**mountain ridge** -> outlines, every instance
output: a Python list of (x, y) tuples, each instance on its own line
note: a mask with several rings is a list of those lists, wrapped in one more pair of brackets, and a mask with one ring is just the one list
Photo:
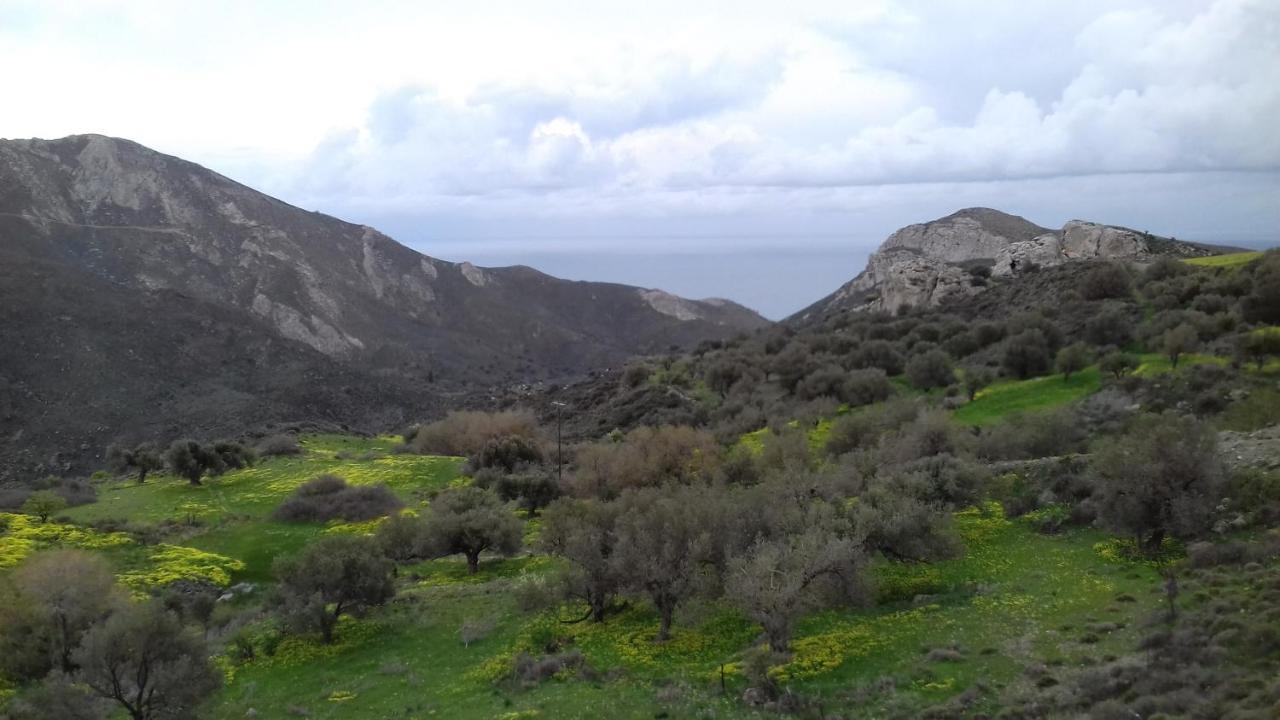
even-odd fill
[(437, 412), (444, 397), (452, 403), (496, 385), (572, 378), (594, 368), (617, 365), (629, 357), (724, 338), (771, 324), (756, 313), (734, 303), (688, 300), (654, 289), (555, 278), (532, 268), (487, 268), (439, 260), (402, 245), (375, 229), (290, 205), (201, 166), (123, 139), (82, 134), (58, 140), (0, 140), (0, 294), (8, 306), (4, 315), (5, 350), (0, 355), (0, 463), (8, 473), (70, 471), (95, 458), (110, 441), (168, 440), (182, 433), (230, 435), (269, 423), (320, 419), (380, 431)]

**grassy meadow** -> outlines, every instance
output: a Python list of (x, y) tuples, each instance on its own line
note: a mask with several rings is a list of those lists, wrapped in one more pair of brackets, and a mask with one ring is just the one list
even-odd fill
[[(528, 553), (515, 558), (485, 558), (477, 575), (468, 575), (461, 559), (434, 560), (400, 568), (400, 592), (391, 605), (362, 618), (342, 620), (335, 645), (280, 635), (266, 616), (252, 618), (242, 632), (254, 651), (219, 657), (227, 682), (210, 704), (212, 717), (551, 718), (753, 717), (756, 712), (735, 701), (746, 685), (740, 664), (761, 631), (741, 614), (712, 600), (684, 607), (672, 641), (655, 645), (656, 612), (634, 600), (602, 624), (564, 622), (581, 614), (575, 606), (527, 613), (518, 609), (518, 587), (554, 570), (556, 560)], [(1117, 558), (1111, 539), (1091, 529), (1044, 536), (1025, 519), (1007, 520), (997, 504), (987, 504), (956, 515), (966, 552), (957, 559), (928, 564), (879, 563), (874, 569), (879, 602), (874, 608), (830, 611), (809, 616), (798, 626), (791, 661), (772, 670), (784, 685), (813, 694), (839, 708), (858, 703), (871, 715), (933, 706), (981, 684), (980, 703), (993, 703), (998, 688), (1023, 681), (1020, 668), (1033, 661), (1055, 666), (1087, 663), (1133, 642), (1129, 627), (1156, 603), (1157, 574), (1150, 566)], [(180, 577), (226, 585), (246, 580), (269, 585), (272, 560), (327, 532), (371, 532), (375, 524), (284, 523), (270, 519), (271, 512), (294, 488), (320, 473), (337, 473), (353, 483), (386, 483), (414, 510), (428, 501), (430, 491), (467, 480), (459, 477), (461, 459), (391, 454), (392, 438), (310, 436), (299, 456), (273, 458), (195, 486), (170, 476), (103, 484), (98, 503), (70, 509), (57, 521), (42, 525), (25, 516), (10, 516), (0, 555), (8, 566), (41, 547), (70, 546), (101, 551), (113, 560), (123, 582), (140, 593)], [(556, 676), (530, 689), (506, 681), (514, 657), (554, 643), (579, 648), (591, 669), (590, 678)], [(89, 527), (110, 520), (169, 525), (173, 533), (157, 545), (141, 545), (126, 533)], [(479, 628), (463, 643), (462, 627)]]

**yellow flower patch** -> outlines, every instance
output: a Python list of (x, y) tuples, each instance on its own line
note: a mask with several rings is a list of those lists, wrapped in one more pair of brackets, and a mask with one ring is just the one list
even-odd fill
[(921, 623), (925, 616), (938, 610), (940, 605), (931, 604), (867, 619), (856, 619), (840, 623), (827, 632), (798, 639), (792, 643), (792, 660), (769, 670), (770, 674), (781, 681), (798, 680), (816, 677), (835, 670), (850, 659), (866, 656), (888, 646), (896, 627)]
[(383, 626), (374, 622), (357, 620), (344, 615), (339, 621), (335, 629), (335, 642), (326, 645), (317, 639), (309, 637), (289, 636), (280, 641), (274, 653), (268, 656), (260, 655), (252, 662), (256, 667), (273, 668), (294, 667), (334, 656), (372, 640), (383, 630)]
[(132, 538), (126, 533), (102, 533), (70, 524), (51, 522), (42, 523), (37, 519), (27, 515), (0, 513), (0, 525), (7, 527), (0, 539), (0, 569), (14, 566), (30, 554), (39, 550), (51, 548), (72, 548), (90, 550), (98, 550), (132, 544)]
[(147, 567), (123, 572), (119, 577), (120, 581), (127, 586), (139, 590), (166, 585), (179, 580), (207, 581), (219, 586), (229, 586), (232, 572), (244, 569), (244, 563), (237, 559), (184, 546), (162, 544), (149, 551)]
[(325, 534), (348, 534), (368, 536), (372, 536), (385, 519), (380, 517), (368, 521), (358, 522), (351, 522), (333, 521), (329, 522), (324, 531)]

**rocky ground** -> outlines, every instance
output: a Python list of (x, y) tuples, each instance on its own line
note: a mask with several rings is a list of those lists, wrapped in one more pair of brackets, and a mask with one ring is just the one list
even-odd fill
[(1276, 425), (1251, 432), (1224, 431), (1219, 434), (1220, 451), (1224, 462), (1233, 469), (1252, 468), (1267, 470), (1280, 469), (1280, 425)]

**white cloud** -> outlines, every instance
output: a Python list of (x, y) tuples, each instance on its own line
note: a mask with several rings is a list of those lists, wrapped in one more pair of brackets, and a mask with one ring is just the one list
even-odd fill
[[(978, 181), (1112, 173), (1279, 169), (1280, 135), (1272, 127), (1280, 109), (1280, 54), (1275, 37), (1280, 6), (1261, 0), (1222, 0), (1194, 12), (1168, 17), (1156, 6), (1114, 10), (1079, 20), (1074, 34), (1060, 39), (1077, 58), (1074, 71), (1057, 90), (973, 85), (970, 94), (981, 98), (970, 116), (960, 119), (926, 101), (935, 92), (926, 79), (872, 64), (881, 48), (863, 51), (855, 37), (793, 22), (771, 35), (752, 35), (715, 55), (662, 44), (658, 52), (631, 47), (602, 53), (583, 66), (563, 67), (561, 76), (523, 83), (495, 78), (449, 96), (440, 88), (395, 89), (374, 101), (366, 118), (315, 152), (304, 174), (335, 179), (334, 190), (350, 197), (395, 197), (420, 209), (452, 204), (457, 196), (528, 192), (541, 206), (572, 190), (594, 194), (602, 208), (631, 193), (636, 202), (670, 201), (671, 193), (704, 193), (710, 188), (740, 188), (742, 204), (755, 203), (755, 194), (779, 187), (831, 187), (949, 181)], [(949, 36), (955, 29), (928, 25), (928, 17), (881, 13), (857, 26), (861, 31)], [(974, 22), (999, 22), (976, 9)], [(579, 212), (581, 196), (568, 205)]]

